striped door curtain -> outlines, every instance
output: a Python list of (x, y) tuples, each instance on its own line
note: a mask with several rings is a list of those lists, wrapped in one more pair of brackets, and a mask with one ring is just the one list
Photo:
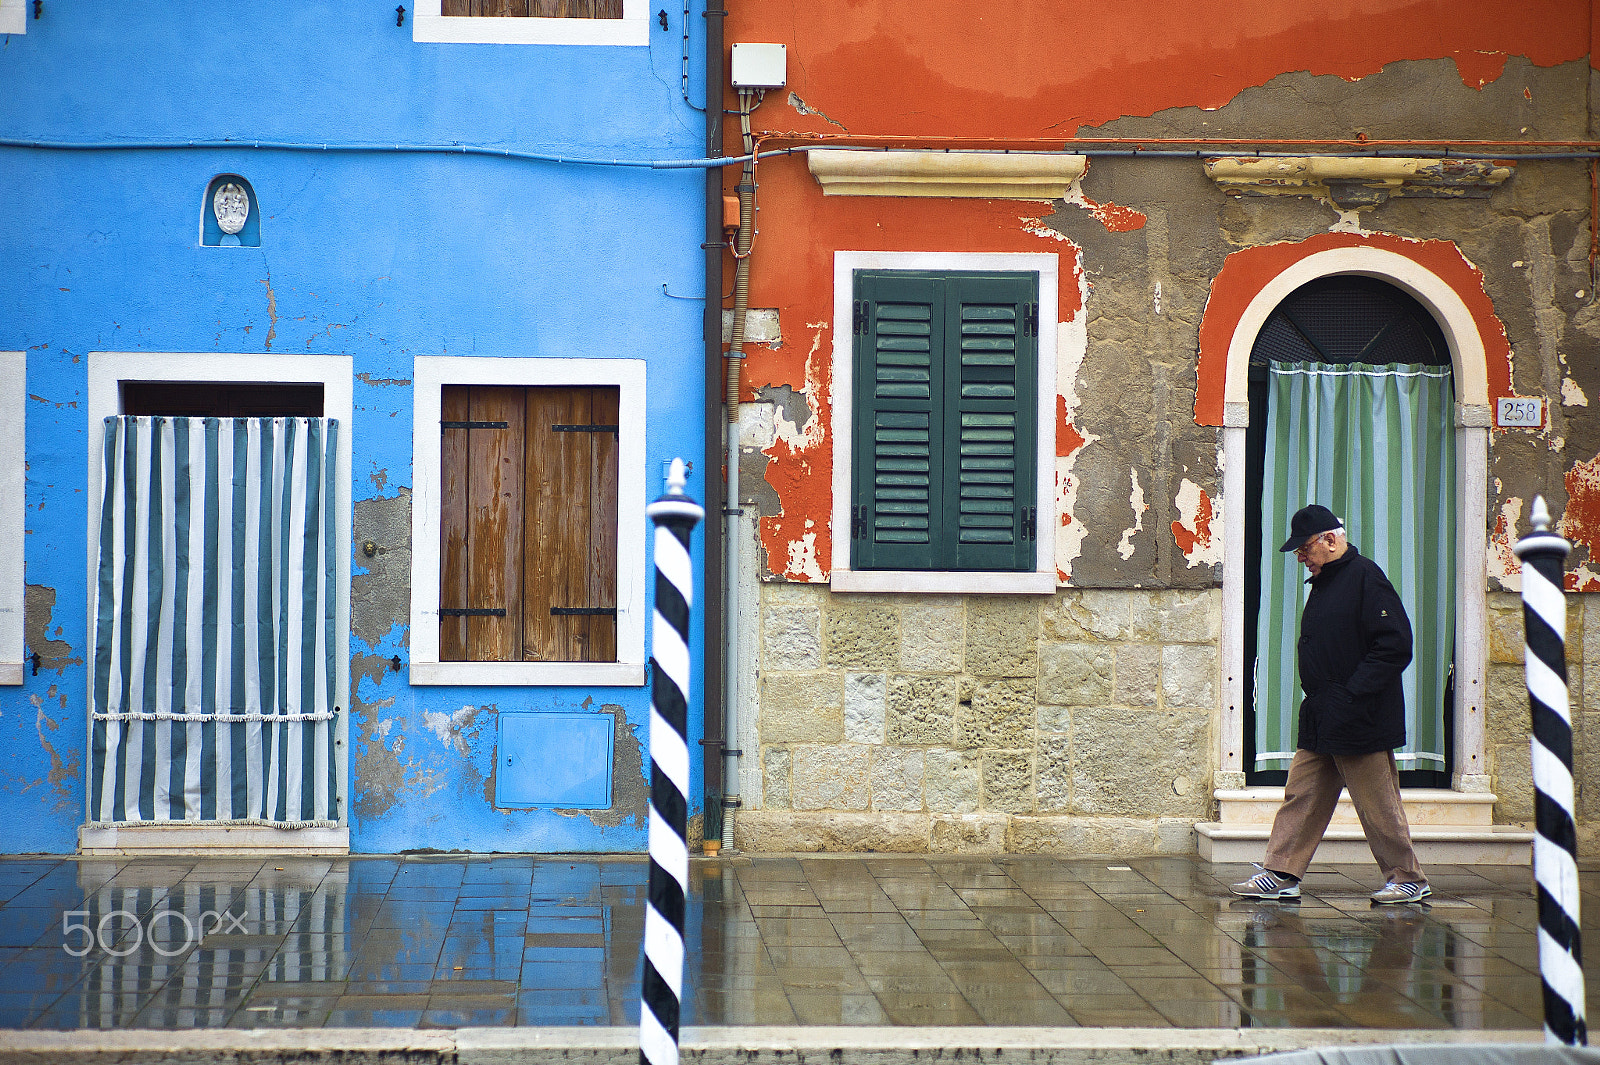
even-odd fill
[(1394, 753), (1400, 769), (1445, 770), (1444, 697), (1453, 656), (1456, 504), (1452, 382), (1449, 367), (1414, 364), (1271, 363), (1262, 503), (1263, 534), (1255, 693), (1256, 770), (1286, 769), (1295, 749), (1300, 687), (1296, 659), (1300, 614), (1309, 593), (1305, 571), (1292, 553), (1279, 553), (1293, 512), (1308, 503), (1323, 503), (1344, 520), (1350, 542), (1380, 565), (1397, 590), (1413, 625), (1413, 661), (1402, 677), (1407, 718), (1407, 745)]
[(317, 418), (234, 419), (124, 416), (106, 418), (96, 600), (89, 822), (103, 827), (178, 821), (294, 828), (335, 826), (339, 819), (335, 719), (335, 486), (337, 421)]

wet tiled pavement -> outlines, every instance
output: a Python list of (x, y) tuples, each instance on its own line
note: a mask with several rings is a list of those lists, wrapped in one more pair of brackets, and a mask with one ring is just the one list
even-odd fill
[[(1253, 903), (1231, 898), (1225, 886), (1250, 870), (1177, 857), (1136, 860), (854, 855), (741, 857), (693, 862), (683, 1017), (684, 1025), (948, 1025), (1233, 1028), (1537, 1029), (1542, 1011), (1529, 869), (1434, 867), (1432, 905), (1372, 908), (1373, 866), (1313, 866), (1300, 903)], [(448, 856), (333, 859), (0, 859), (0, 1028), (51, 1028), (620, 1026), (637, 1024), (646, 862), (632, 857)], [(1600, 864), (1584, 863), (1584, 915), (1600, 915)]]

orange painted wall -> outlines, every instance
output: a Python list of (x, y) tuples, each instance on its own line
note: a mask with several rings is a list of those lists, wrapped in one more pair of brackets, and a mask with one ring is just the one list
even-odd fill
[[(1578, 59), (1590, 53), (1592, 0), (1545, 0), (1522, 4), (1495, 0), (1331, 0), (1244, 0), (1226, 5), (1146, 0), (1078, 9), (1055, 0), (1022, 0), (1002, 5), (979, 5), (959, 0), (820, 0), (802, 5), (731, 0), (725, 40), (785, 43), (789, 49), (789, 89), (855, 135), (1071, 137), (1079, 128), (1180, 106), (1219, 107), (1242, 91), (1290, 70), (1360, 79), (1399, 59), (1454, 59), (1466, 84), (1476, 86), (1498, 74), (1508, 55), (1525, 56), (1541, 67)], [(840, 127), (789, 112), (780, 127), (837, 133)]]

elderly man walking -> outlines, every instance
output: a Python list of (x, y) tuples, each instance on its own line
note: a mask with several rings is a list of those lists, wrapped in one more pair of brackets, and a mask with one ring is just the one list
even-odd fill
[(1260, 899), (1292, 899), (1300, 896), (1300, 882), (1332, 817), (1342, 788), (1347, 788), (1373, 854), (1387, 882), (1370, 897), (1378, 904), (1419, 902), (1432, 893), (1414, 852), (1399, 788), (1393, 750), (1407, 742), (1401, 674), (1412, 658), (1412, 630), (1398, 595), (1380, 567), (1349, 543), (1341, 520), (1325, 507), (1312, 503), (1291, 518), (1290, 535), (1279, 551), (1292, 552), (1309, 569), (1311, 590), (1301, 618), (1297, 665), (1304, 694), (1299, 713), (1297, 748), (1288, 772), (1284, 801), (1275, 818), (1265, 858), (1256, 875), (1231, 887), (1236, 895)]

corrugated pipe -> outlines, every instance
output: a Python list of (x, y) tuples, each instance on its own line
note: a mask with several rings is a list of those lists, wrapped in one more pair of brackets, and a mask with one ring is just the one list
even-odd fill
[(739, 422), (740, 378), (748, 305), (750, 256), (754, 241), (755, 156), (749, 115), (760, 99), (748, 90), (739, 90), (739, 113), (746, 158), (737, 190), (740, 207), (739, 226), (732, 251), (736, 264), (731, 335), (726, 369), (727, 439), (727, 491), (724, 600), (725, 646), (724, 687), (724, 789), (722, 819), (722, 847), (724, 854), (734, 851), (734, 815), (740, 803), (738, 717), (739, 700), (738, 647), (741, 632), (739, 598), (742, 511), (739, 488), (740, 431)]

